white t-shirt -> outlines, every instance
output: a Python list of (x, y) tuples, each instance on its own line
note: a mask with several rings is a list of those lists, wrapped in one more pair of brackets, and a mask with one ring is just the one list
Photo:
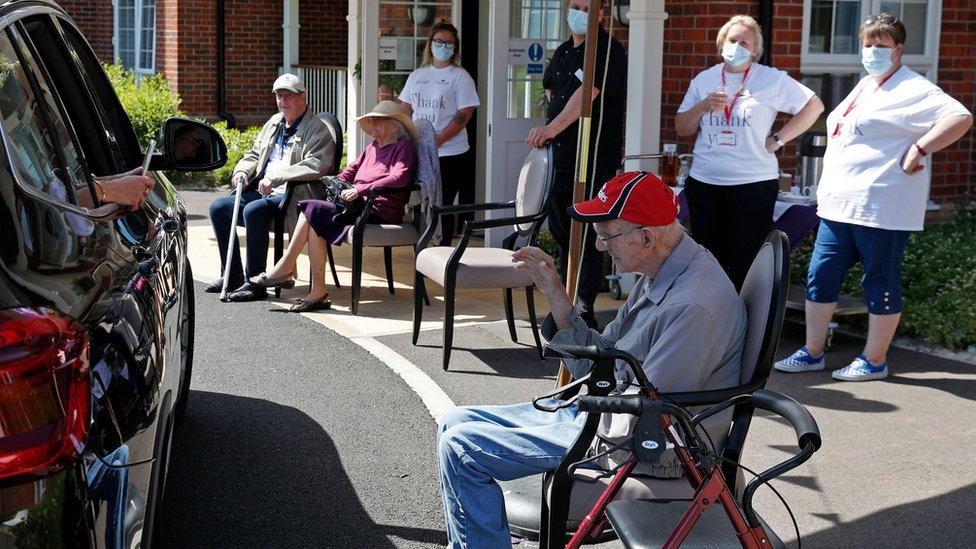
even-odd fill
[[(964, 106), (921, 75), (903, 66), (878, 90), (875, 78), (866, 75), (827, 118), (828, 143), (823, 164), (824, 168), (817, 188), (818, 214), (823, 219), (891, 230), (922, 231), (931, 175), (928, 158), (924, 159), (925, 169), (912, 175), (905, 173), (900, 164), (910, 147), (944, 117), (971, 114)], [(854, 108), (846, 117), (841, 117), (859, 91), (863, 88)], [(833, 135), (839, 121), (841, 125), (839, 136)]]
[[(734, 103), (728, 125), (724, 110), (706, 112), (699, 121), (700, 127), (694, 149), (694, 158), (690, 172), (691, 177), (706, 183), (718, 185), (737, 185), (779, 178), (779, 166), (776, 156), (766, 151), (765, 141), (779, 112), (794, 114), (800, 111), (815, 93), (795, 80), (784, 71), (753, 63), (747, 73), (725, 73), (725, 84), (730, 106), (735, 93), (745, 81), (742, 93)], [(722, 85), (723, 64), (718, 64), (695, 76), (677, 112), (682, 113), (688, 111)]]
[[(292, 143), (281, 143), (276, 139), (273, 143), (265, 169), (266, 176), (271, 176), (279, 170), (288, 168), (292, 165), (291, 160), (291, 153)], [(271, 196), (284, 194), (287, 190), (287, 184), (282, 184), (273, 188)]]
[[(462, 68), (452, 65), (442, 68), (429, 65), (419, 68), (410, 74), (399, 96), (400, 100), (410, 104), (412, 108), (414, 120), (425, 119), (430, 121), (438, 134), (446, 128), (459, 110), (470, 107), (476, 107), (480, 104), (475, 84), (470, 75)], [(469, 148), (466, 129), (462, 129), (459, 133), (439, 147), (438, 156), (451, 156), (465, 153)]]

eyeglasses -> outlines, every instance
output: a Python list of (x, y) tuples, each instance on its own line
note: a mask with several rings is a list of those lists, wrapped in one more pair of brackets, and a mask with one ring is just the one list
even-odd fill
[(879, 21), (885, 25), (892, 25), (899, 21), (899, 18), (889, 14), (883, 13), (878, 15), (873, 14), (866, 17), (863, 23), (865, 25), (870, 25), (875, 23)]
[(454, 46), (455, 44), (454, 42), (450, 41), (445, 41), (438, 39), (433, 39), (432, 44), (439, 47), (448, 46)]
[(204, 141), (203, 140), (195, 137), (181, 137), (180, 139), (184, 141), (191, 143), (189, 144), (200, 145), (204, 143)]
[(636, 231), (645, 228), (645, 226), (638, 226), (614, 235), (608, 236), (604, 236), (597, 234), (596, 237), (605, 245), (603, 246), (608, 246), (609, 241), (616, 238)]

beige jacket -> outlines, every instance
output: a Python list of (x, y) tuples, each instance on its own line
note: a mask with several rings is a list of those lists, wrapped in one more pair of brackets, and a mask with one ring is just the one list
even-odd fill
[[(270, 180), (272, 185), (276, 187), (291, 181), (308, 181), (320, 179), (328, 173), (334, 161), (336, 146), (331, 134), (323, 121), (308, 109), (295, 134), (290, 138), (291, 150), (291, 167), (279, 171)], [(243, 172), (247, 174), (249, 182), (248, 189), (255, 188), (257, 183), (254, 179), (261, 167), (265, 165), (272, 150), (275, 137), (280, 127), (284, 122), (282, 113), (278, 113), (271, 117), (261, 129), (252, 148), (236, 165), (234, 173)]]

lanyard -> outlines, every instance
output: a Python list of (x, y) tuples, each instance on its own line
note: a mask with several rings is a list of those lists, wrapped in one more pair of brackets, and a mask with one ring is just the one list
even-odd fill
[[(745, 83), (751, 69), (751, 66), (746, 69), (739, 87), (734, 96), (730, 105), (726, 105), (724, 108), (724, 112), (726, 120), (726, 126), (731, 126), (731, 120), (732, 112), (738, 99), (744, 88)], [(723, 89), (725, 88), (726, 84), (725, 69), (723, 65), (721, 72), (721, 77)]]
[[(840, 133), (844, 119), (856, 108), (858, 100), (865, 87), (863, 86), (859, 88), (849, 104), (841, 116), (841, 120), (838, 121), (834, 131), (833, 136), (837, 136)], [(872, 91), (872, 94), (882, 87), (894, 74), (894, 72), (880, 81)]]

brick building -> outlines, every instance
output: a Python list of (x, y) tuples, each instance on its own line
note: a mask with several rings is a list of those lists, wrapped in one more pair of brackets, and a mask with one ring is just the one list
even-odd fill
[[(540, 40), (550, 52), (566, 35), (564, 4), (556, 2), (523, 2), (518, 12), (516, 3), (498, 0), (425, 0), (424, 4), (400, 0), (114, 0), (62, 0), (103, 59), (121, 58), (143, 72), (163, 71), (183, 100), (184, 111), (213, 118), (218, 116), (217, 39), (218, 8), (223, 5), (225, 20), (225, 111), (243, 125), (262, 122), (275, 107), (267, 88), (278, 72), (289, 49), (297, 47), (291, 63), (301, 66), (359, 67), (347, 95), (350, 117), (373, 107), (378, 85), (400, 82), (418, 61), (415, 53), (434, 17), (449, 17), (461, 28), (465, 66), (478, 82), (482, 105), (470, 130), (479, 152), (479, 181), (499, 162), (494, 153), (516, 142), (493, 146), (490, 128), (508, 124), (517, 130), (538, 123), (538, 110), (504, 104), (519, 92), (528, 98), (539, 85), (539, 78), (503, 68), (509, 60), (500, 54), (518, 40)], [(770, 65), (787, 70), (819, 93), (829, 109), (845, 96), (860, 76), (855, 30), (865, 14), (888, 10), (905, 19), (909, 32), (907, 65), (930, 78), (972, 110), (976, 108), (976, 14), (972, 0), (830, 0), (724, 1), (714, 0), (631, 0), (631, 25), (614, 33), (632, 48), (639, 47), (642, 54), (630, 50), (630, 121), (627, 136), (627, 152), (655, 150), (661, 141), (675, 141), (674, 114), (693, 75), (716, 62), (714, 35), (729, 16), (744, 12), (765, 23)], [(972, 133), (934, 158), (931, 197), (939, 203), (970, 200), (976, 188), (976, 151)], [(785, 171), (795, 169), (795, 145), (779, 155)], [(522, 30), (498, 34), (499, 18)], [(394, 57), (383, 57), (390, 44), (401, 45)], [(480, 190), (493, 199), (509, 191)], [(357, 150), (357, 135), (350, 136), (352, 150)]]

